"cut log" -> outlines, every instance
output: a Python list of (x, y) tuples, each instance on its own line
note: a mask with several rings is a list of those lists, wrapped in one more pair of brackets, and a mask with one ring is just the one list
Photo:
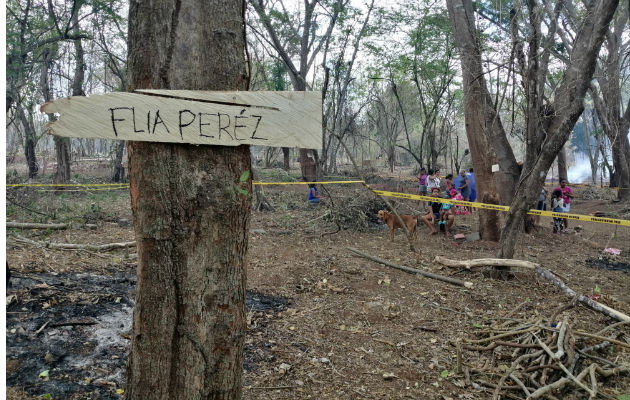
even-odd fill
[(68, 228), (68, 224), (54, 224), (32, 223), (24, 223), (7, 221), (6, 226), (7, 228), (30, 229), (44, 229), (59, 230)]
[(367, 254), (360, 251), (354, 248), (348, 248), (351, 252), (355, 254), (373, 261), (394, 268), (410, 273), (415, 274), (421, 275), (425, 277), (442, 281), (456, 285), (461, 286), (468, 288), (472, 288), (473, 284), (472, 282), (467, 282), (457, 279), (417, 269), (399, 265), (381, 259)]
[(530, 269), (535, 269), (541, 265), (529, 261), (510, 259), (506, 259), (488, 258), (468, 260), (453, 260), (438, 256), (436, 256), (434, 261), (443, 265), (451, 267), (462, 267), (468, 269), (485, 266), (495, 266), (520, 267)]
[(603, 304), (597, 302), (586, 296), (578, 294), (551, 271), (541, 267), (539, 264), (523, 260), (487, 258), (483, 259), (463, 260), (452, 260), (437, 256), (434, 261), (443, 265), (454, 267), (461, 267), (469, 269), (474, 267), (489, 266), (497, 266), (520, 267), (534, 270), (538, 276), (542, 277), (561, 289), (566, 294), (571, 297), (575, 297), (578, 301), (603, 314), (620, 321), (630, 321), (630, 317)]
[(22, 237), (16, 234), (13, 239), (18, 242), (32, 245), (36, 247), (40, 247), (53, 249), (72, 250), (104, 251), (107, 251), (117, 249), (122, 249), (136, 246), (136, 241), (117, 243), (111, 243), (99, 245), (84, 244), (64, 243), (47, 242), (41, 241), (36, 241)]

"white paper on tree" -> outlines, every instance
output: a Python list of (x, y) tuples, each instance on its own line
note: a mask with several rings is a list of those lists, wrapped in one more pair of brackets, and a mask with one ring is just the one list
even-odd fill
[(125, 92), (63, 98), (44, 104), (41, 108), (42, 112), (59, 114), (58, 120), (49, 124), (49, 133), (60, 136), (84, 138), (100, 138), (124, 140), (234, 146), (245, 144), (278, 147), (294, 147), (312, 149), (322, 149), (322, 107), (321, 92), (272, 92), (268, 91), (252, 92), (247, 91), (229, 92), (178, 90), (138, 90), (132, 94)]

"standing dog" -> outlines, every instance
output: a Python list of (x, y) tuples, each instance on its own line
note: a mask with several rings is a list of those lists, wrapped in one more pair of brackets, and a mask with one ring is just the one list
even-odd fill
[[(390, 234), (390, 241), (394, 241), (394, 231), (398, 228), (402, 228), (398, 220), (395, 215), (384, 210), (379, 210), (377, 215), (379, 219), (383, 221), (388, 225)], [(415, 216), (407, 215), (400, 215), (400, 217), (405, 224), (407, 229), (415, 240), (416, 234), (417, 219)]]

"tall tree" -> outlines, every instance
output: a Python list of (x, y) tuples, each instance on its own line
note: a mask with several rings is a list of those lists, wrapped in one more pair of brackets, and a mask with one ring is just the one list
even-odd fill
[[(617, 7), (618, 0), (600, 0), (589, 5), (585, 16), (581, 23), (579, 31), (572, 47), (568, 63), (564, 71), (561, 82), (557, 87), (553, 103), (550, 105), (553, 111), (547, 125), (546, 138), (533, 165), (525, 166), (508, 213), (504, 228), (501, 233), (500, 247), (498, 251), (498, 256), (504, 258), (512, 258), (515, 249), (516, 239), (524, 218), (526, 214), (538, 195), (537, 189), (543, 184), (548, 170), (556, 157), (568, 139), (575, 124), (584, 109), (584, 98), (587, 91), (596, 66), (597, 57), (610, 23)], [(530, 12), (534, 9), (532, 5)]]
[[(618, 200), (623, 201), (630, 200), (630, 143), (628, 139), (628, 131), (630, 127), (630, 97), (626, 99), (622, 97), (621, 85), (623, 81), (622, 72), (628, 68), (629, 46), (623, 43), (624, 31), (627, 35), (628, 19), (630, 12), (630, 4), (624, 2), (606, 35), (606, 54), (603, 58), (602, 66), (599, 70), (597, 86), (593, 85), (591, 92), (600, 121), (605, 132), (612, 145), (612, 155), (614, 171), (614, 177), (611, 177), (611, 184), (618, 187)], [(625, 111), (622, 110), (622, 104), (626, 100)], [(626, 86), (628, 85), (626, 76)]]
[[(330, 5), (330, 9), (323, 12), (317, 12), (317, 8), (322, 5), (320, 0), (304, 0), (302, 13), (294, 15), (289, 14), (283, 1), (277, 2), (279, 9), (273, 9), (269, 1), (261, 0), (250, 0), (250, 4), (252, 4), (268, 36), (268, 41), (288, 68), (288, 72), (295, 91), (304, 91), (308, 89), (307, 77), (327, 38), (331, 35), (341, 11), (346, 7), (348, 0), (334, 0)], [(300, 149), (300, 162), (303, 176), (312, 181), (316, 179), (316, 160), (318, 156), (315, 151), (307, 149)], [(318, 31), (322, 18), (328, 18), (327, 25), (323, 34), (319, 36)], [(289, 154), (288, 149), (283, 148), (286, 166)], [(295, 63), (294, 58), (299, 59), (299, 63)], [(284, 38), (281, 33), (287, 33)]]
[[(481, 53), (474, 21), (474, 14), (471, 0), (447, 0), (449, 16), (453, 27), (456, 42), (459, 49), (463, 79), (464, 101), (466, 131), (471, 155), (474, 167), (477, 190), (483, 202), (484, 196), (494, 196), (501, 190), (500, 197), (502, 202), (510, 202), (512, 195), (510, 188), (518, 175), (516, 171), (516, 162), (511, 148), (507, 142), (500, 119), (486, 85), (481, 59)], [(480, 233), (485, 240), (499, 240), (499, 221), (495, 211), (480, 210), (479, 227)], [(502, 184), (497, 184), (492, 172), (492, 166), (495, 162), (499, 164), (501, 173), (506, 178)], [(493, 149), (495, 154), (488, 154), (488, 149)]]
[[(245, 319), (245, 266), (251, 205), (251, 167), (249, 146), (228, 147), (140, 142), (128, 142), (131, 202), (138, 250), (138, 279), (132, 343), (128, 368), (127, 399), (236, 399), (240, 397)], [(128, 69), (129, 91), (146, 88), (202, 90), (247, 90), (249, 75), (247, 66), (243, 1), (152, 0), (143, 2), (131, 2), (129, 10), (129, 46)]]
[[(324, 127), (323, 134), (322, 153), (319, 161), (321, 169), (325, 172), (337, 172), (337, 153), (342, 145), (338, 141), (343, 140), (363, 108), (364, 104), (353, 109), (350, 101), (351, 97), (351, 83), (355, 80), (354, 69), (361, 42), (368, 32), (370, 17), (374, 8), (374, 0), (372, 0), (364, 13), (363, 21), (356, 19), (347, 20), (342, 18), (339, 25), (344, 34), (338, 53), (331, 66), (327, 65), (328, 47), (331, 39), (327, 39), (325, 47), (323, 66), (325, 72), (324, 85), (322, 92), (323, 97), (327, 99), (323, 115)], [(346, 54), (350, 40), (352, 44), (350, 56), (346, 58)], [(362, 27), (358, 30), (354, 29), (355, 24)]]

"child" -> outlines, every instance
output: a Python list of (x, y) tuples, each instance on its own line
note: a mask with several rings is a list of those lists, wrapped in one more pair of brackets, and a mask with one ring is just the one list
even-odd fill
[(434, 188), (440, 189), (440, 188), (440, 187), (439, 169), (434, 170), (429, 170), (429, 175), (427, 179), (427, 186), (428, 190), (432, 193)]
[(428, 176), (425, 168), (421, 168), (420, 173), (418, 176), (419, 182), (419, 195), (426, 196), (427, 194), (427, 180)]
[[(554, 190), (552, 194), (551, 207), (553, 212), (564, 212), (565, 203), (563, 197), (561, 190)], [(559, 218), (553, 217), (553, 233), (564, 232), (564, 223), (563, 218)]]
[[(453, 205), (447, 203), (443, 203), (439, 215), (439, 220), (438, 224), (440, 228), (440, 231), (444, 230), (446, 235), (450, 237), (450, 228), (453, 223), (454, 217), (451, 210)], [(443, 198), (449, 199), (452, 197), (447, 193)]]
[[(543, 187), (539, 195), (538, 203), (536, 208), (537, 210), (546, 211), (547, 207), (545, 202), (547, 197), (547, 190)], [(535, 215), (533, 219), (534, 223), (539, 226), (540, 219), (540, 215)]]
[[(461, 206), (455, 206), (454, 209), (454, 214), (456, 215), (460, 215), (460, 214), (464, 215), (468, 215), (468, 212), (465, 207)], [(450, 195), (451, 195), (451, 199), (456, 200), (464, 200), (464, 199), (461, 194), (454, 189), (452, 189)]]
[[(421, 216), (422, 222), (429, 228), (431, 236), (438, 233), (435, 227), (435, 223), (440, 217), (441, 203), (437, 202), (430, 202), (428, 205), (427, 214)], [(440, 188), (433, 188), (431, 191), (431, 197), (439, 197)]]
[(454, 189), (453, 176), (452, 174), (448, 174), (445, 178), (445, 185), (447, 193), (447, 194), (449, 193)]
[(310, 189), (309, 191), (308, 202), (311, 204), (318, 204), (322, 203), (323, 205), (323, 198), (321, 198), (318, 194), (318, 192), (315, 185), (313, 184), (309, 184)]

